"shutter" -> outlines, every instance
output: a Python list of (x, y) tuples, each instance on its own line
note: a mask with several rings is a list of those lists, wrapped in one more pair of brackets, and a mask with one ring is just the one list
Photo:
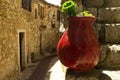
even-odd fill
[(27, 5), (27, 4), (26, 0), (22, 0), (22, 8), (26, 9)]

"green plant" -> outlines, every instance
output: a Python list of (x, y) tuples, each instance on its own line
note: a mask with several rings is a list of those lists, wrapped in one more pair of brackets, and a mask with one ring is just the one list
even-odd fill
[(71, 0), (64, 2), (62, 6), (62, 12), (71, 16), (75, 16), (76, 14), (76, 4)]
[(76, 12), (77, 6), (75, 2), (71, 0), (67, 0), (69, 1), (65, 1), (62, 5), (62, 12), (70, 16), (94, 16), (88, 12), (90, 11), (85, 10), (82, 12), (78, 13)]

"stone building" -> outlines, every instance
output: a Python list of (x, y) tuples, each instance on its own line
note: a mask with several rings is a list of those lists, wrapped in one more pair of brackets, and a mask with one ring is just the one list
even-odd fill
[(59, 7), (52, 5), (47, 3), (42, 0), (1, 0), (0, 3), (0, 80), (15, 80), (15, 77), (21, 73), (29, 64), (32, 60), (34, 61), (39, 59), (43, 57), (41, 56), (46, 56), (50, 54), (48, 53), (55, 51), (59, 35), (58, 36), (59, 20)]

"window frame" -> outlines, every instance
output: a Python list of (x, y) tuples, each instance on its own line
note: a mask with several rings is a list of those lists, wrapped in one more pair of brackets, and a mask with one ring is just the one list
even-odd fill
[(22, 0), (22, 8), (30, 12), (32, 11), (32, 0)]

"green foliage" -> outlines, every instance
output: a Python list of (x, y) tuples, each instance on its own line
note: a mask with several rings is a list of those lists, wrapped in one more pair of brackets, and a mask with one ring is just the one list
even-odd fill
[(80, 16), (89, 16), (93, 17), (94, 16), (90, 13), (88, 12), (90, 11), (84, 10), (83, 12), (79, 12), (81, 13), (77, 15)]
[(71, 0), (67, 0), (69, 1), (64, 2), (62, 6), (62, 13), (63, 11), (66, 15), (67, 14), (71, 16), (75, 16), (76, 14), (76, 4)]
[(77, 7), (76, 9), (77, 6), (76, 3), (71, 0), (67, 0), (69, 1), (65, 1), (62, 5), (62, 12), (70, 16), (88, 16), (95, 17), (93, 15), (88, 12), (90, 11), (84, 10), (84, 11), (79, 13), (78, 15), (76, 12)]
[(86, 11), (86, 10), (82, 12), (84, 16), (94, 16), (88, 12), (90, 11)]

